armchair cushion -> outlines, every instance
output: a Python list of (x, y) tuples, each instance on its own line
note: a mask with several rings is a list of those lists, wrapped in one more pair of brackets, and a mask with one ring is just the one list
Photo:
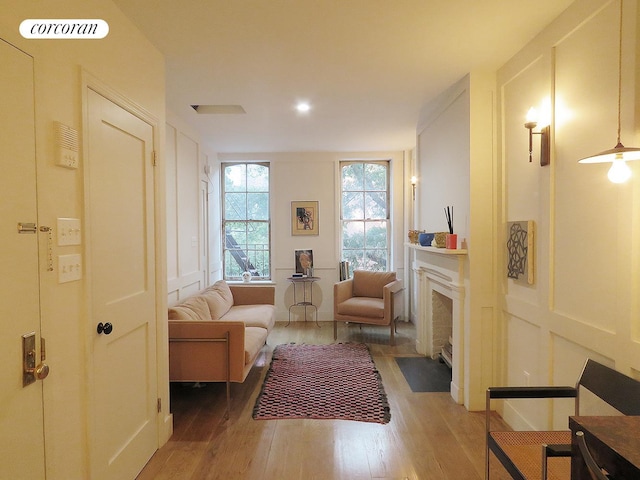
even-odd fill
[(376, 272), (360, 270), (355, 270), (353, 273), (353, 297), (362, 297), (383, 298), (383, 287), (388, 284), (396, 280), (396, 276), (395, 272)]
[(343, 302), (342, 302), (337, 305), (337, 313), (341, 315), (358, 316), (383, 319), (384, 315), (384, 303), (382, 298), (358, 297), (353, 297)]

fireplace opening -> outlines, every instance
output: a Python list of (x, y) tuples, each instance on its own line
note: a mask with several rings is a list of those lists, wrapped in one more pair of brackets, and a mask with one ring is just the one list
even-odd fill
[(431, 326), (433, 334), (432, 337), (432, 346), (431, 351), (434, 355), (438, 355), (451, 369), (453, 361), (452, 333), (453, 317), (453, 300), (440, 292), (432, 290), (432, 313)]

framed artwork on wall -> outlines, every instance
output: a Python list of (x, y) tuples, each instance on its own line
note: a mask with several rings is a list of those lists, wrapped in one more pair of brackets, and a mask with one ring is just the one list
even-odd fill
[(507, 277), (518, 281), (522, 275), (524, 281), (529, 285), (533, 285), (535, 281), (535, 259), (534, 255), (535, 247), (535, 229), (533, 221), (516, 221), (507, 223), (507, 253), (508, 257), (507, 262)]
[(291, 209), (292, 235), (318, 235), (318, 226), (319, 222), (318, 209), (318, 201), (291, 201)]

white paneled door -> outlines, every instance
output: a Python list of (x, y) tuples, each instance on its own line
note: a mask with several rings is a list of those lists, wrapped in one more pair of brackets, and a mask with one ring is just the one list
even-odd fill
[(90, 290), (90, 326), (93, 336), (92, 379), (90, 412), (92, 427), (91, 468), (94, 479), (134, 479), (158, 447), (157, 406), (155, 225), (153, 148), (154, 127), (142, 117), (86, 87), (88, 157), (85, 163), (85, 194), (88, 229), (88, 274)]
[(38, 233), (37, 217), (33, 64), (31, 57), (0, 39), (0, 304), (0, 479), (22, 479), (37, 480), (45, 478), (43, 416), (42, 379), (34, 372), (26, 377), (34, 382), (23, 385), (24, 374), (23, 335), (33, 334), (35, 350), (31, 355), (27, 349), (28, 363), (37, 367), (41, 362), (39, 290), (38, 236), (42, 234), (46, 243), (47, 234)]

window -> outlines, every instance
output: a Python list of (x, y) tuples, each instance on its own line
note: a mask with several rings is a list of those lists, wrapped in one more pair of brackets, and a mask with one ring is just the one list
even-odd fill
[(269, 165), (265, 163), (222, 163), (222, 196), (223, 274), (224, 280), (240, 280), (244, 271), (250, 272), (253, 279), (270, 280), (270, 222)]
[(389, 161), (365, 162), (351, 162), (341, 162), (341, 203), (342, 259), (350, 262), (350, 270), (359, 269), (374, 271), (386, 271), (389, 263), (389, 234), (390, 230), (389, 207)]

